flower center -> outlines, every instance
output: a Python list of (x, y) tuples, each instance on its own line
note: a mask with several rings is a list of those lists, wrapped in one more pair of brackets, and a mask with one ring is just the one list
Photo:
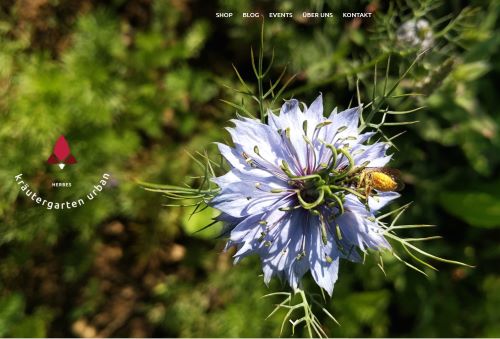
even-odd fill
[(307, 188), (307, 187), (300, 190), (300, 194), (303, 200), (308, 203), (313, 203), (318, 200), (318, 199), (320, 195), (319, 189), (315, 187), (313, 187)]
[[(360, 191), (361, 187), (357, 183), (361, 182), (359, 178), (361, 172), (367, 166), (366, 162), (356, 167), (354, 160), (347, 147), (339, 148), (327, 144), (326, 147), (331, 150), (332, 155), (329, 160), (321, 166), (322, 168), (313, 173), (302, 176), (293, 175), (287, 163), (283, 161), (281, 167), (284, 173), (288, 176), (290, 185), (295, 192), (299, 205), (295, 207), (301, 207), (309, 211), (314, 214), (319, 214), (321, 206), (326, 206), (329, 210), (333, 212), (333, 216), (342, 214), (344, 211), (343, 203), (346, 195), (351, 194), (355, 195), (361, 200), (367, 202), (368, 198), (368, 194), (363, 195)], [(345, 164), (339, 168), (339, 162), (343, 157)]]

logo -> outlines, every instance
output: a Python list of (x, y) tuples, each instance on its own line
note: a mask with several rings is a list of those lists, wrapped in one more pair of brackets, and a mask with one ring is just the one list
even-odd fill
[(67, 165), (71, 165), (77, 163), (76, 159), (71, 153), (69, 145), (63, 134), (61, 135), (54, 145), (53, 153), (50, 156), (47, 161), (47, 163), (52, 164), (56, 164), (62, 169)]
[[(103, 173), (101, 177), (97, 179), (97, 183), (91, 187), (89, 187), (88, 194), (70, 200), (60, 201), (53, 201), (43, 196), (33, 188), (31, 186), (22, 172), (14, 176), (15, 182), (20, 186), (20, 191), (24, 193), (27, 199), (31, 199), (35, 203), (40, 206), (42, 206), (49, 210), (66, 210), (83, 206), (89, 201), (93, 200), (110, 186), (109, 183), (111, 176), (107, 173)], [(57, 164), (62, 169), (67, 165), (72, 165), (77, 163), (76, 159), (71, 153), (70, 147), (64, 135), (61, 135), (57, 140), (55, 144), (51, 156), (45, 161), (49, 164)], [(51, 186), (54, 188), (64, 188), (64, 189), (73, 187), (73, 182), (60, 182), (54, 181)], [(57, 198), (57, 193), (55, 195)]]

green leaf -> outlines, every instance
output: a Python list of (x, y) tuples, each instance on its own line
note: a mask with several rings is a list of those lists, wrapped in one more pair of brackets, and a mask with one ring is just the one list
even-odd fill
[(42, 338), (47, 336), (47, 322), (43, 315), (38, 312), (34, 315), (26, 317), (19, 322), (13, 326), (12, 333), (13, 337), (27, 337)]
[(217, 216), (220, 213), (212, 208), (205, 208), (198, 211), (191, 216), (190, 217), (191, 213), (184, 213), (182, 220), (182, 226), (185, 231), (191, 236), (206, 239), (213, 239), (217, 237), (220, 233), (220, 223), (216, 223), (209, 227), (201, 231), (199, 231), (205, 227), (213, 222), (213, 218)]
[(0, 298), (0, 336), (3, 337), (7, 336), (9, 329), (15, 324), (16, 324), (23, 315), (24, 307), (24, 300), (21, 294), (16, 293)]
[(486, 74), (490, 70), (490, 66), (487, 62), (483, 61), (476, 62), (463, 64), (457, 67), (453, 73), (455, 80), (459, 82), (462, 81), (472, 81), (477, 79), (481, 77)]
[(500, 195), (485, 191), (466, 191), (460, 192), (443, 192), (440, 197), (440, 203), (446, 211), (458, 218), (462, 219), (472, 226), (488, 228), (496, 228), (500, 227)]

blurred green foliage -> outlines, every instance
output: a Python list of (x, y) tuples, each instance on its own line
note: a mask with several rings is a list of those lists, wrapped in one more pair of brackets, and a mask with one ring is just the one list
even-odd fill
[[(103, 3), (96, 1), (7, 1), (0, 3), (0, 197), (0, 336), (279, 336), (280, 314), (264, 320), (278, 300), (259, 297), (285, 287), (275, 280), (268, 289), (263, 283), (256, 257), (232, 268), (231, 253), (222, 253), (223, 241), (215, 239), (216, 229), (193, 234), (215, 215), (210, 209), (189, 218), (192, 209), (162, 207), (169, 202), (136, 186), (135, 180), (196, 185), (200, 170), (186, 153), (206, 150), (216, 158), (212, 142), (228, 138), (223, 128), (236, 111), (218, 99), (240, 101), (242, 97), (222, 85), (239, 88), (232, 63), (251, 84), (250, 46), (258, 48), (260, 21), (236, 16), (229, 20), (215, 19), (214, 11), (293, 11), (298, 14), (293, 20), (265, 20), (266, 61), (275, 50), (274, 80), (288, 63), (285, 79), (298, 75), (285, 94), (307, 102), (323, 91), (327, 110), (347, 107), (355, 98), (357, 78), (364, 103), (381, 88), (372, 86), (375, 69), (383, 77), (390, 53), (389, 83), (393, 83), (419, 51), (397, 42), (397, 28), (415, 17), (429, 21), (435, 36), (434, 45), (401, 84), (402, 88), (426, 95), (390, 101), (390, 107), (399, 110), (426, 107), (410, 116), (390, 116), (390, 122), (420, 120), (395, 140), (394, 166), (402, 169), (407, 187), (395, 207), (414, 201), (404, 218), (403, 223), (433, 223), (444, 239), (423, 245), (428, 252), (474, 264), (477, 268), (469, 269), (438, 264), (440, 272), (427, 271), (428, 279), (386, 255), (384, 275), (371, 257), (363, 266), (343, 262), (332, 300), (326, 301), (342, 327), (322, 318), (326, 332), (334, 336), (499, 336), (500, 276), (498, 271), (500, 224), (500, 136), (500, 111), (496, 102), (500, 68), (500, 1), (472, 1), (468, 8), (460, 2), (414, 2), (410, 4), (322, 0), (306, 1), (162, 1), (116, 0)], [(56, 211), (37, 206), (22, 194), (13, 177), (20, 173), (40, 195), (51, 201), (73, 200), (88, 193), (105, 172), (111, 174), (110, 184), (97, 198), (76, 209)], [(62, 171), (46, 163), (58, 135), (65, 134), (79, 163)], [(334, 12), (337, 16), (334, 20), (305, 19), (299, 15), (305, 10)], [(374, 20), (339, 19), (339, 12), (375, 11)], [(382, 130), (388, 137), (403, 132), (401, 127), (389, 126)], [(53, 181), (73, 183), (71, 189), (50, 187)], [(425, 236), (427, 231), (407, 231), (409, 236)]]

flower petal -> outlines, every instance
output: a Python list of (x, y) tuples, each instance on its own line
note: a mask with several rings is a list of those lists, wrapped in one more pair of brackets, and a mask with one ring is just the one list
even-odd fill
[(357, 129), (359, 122), (359, 118), (362, 108), (361, 106), (348, 109), (336, 114), (332, 113), (328, 119), (332, 121), (331, 128), (337, 131), (340, 127), (343, 131), (339, 132), (339, 136), (342, 136), (354, 134), (357, 135)]
[(254, 158), (261, 163), (279, 171), (279, 167), (283, 159), (289, 163), (291, 159), (283, 152), (283, 144), (279, 135), (276, 131), (269, 126), (261, 123), (254, 119), (248, 119), (240, 120), (234, 119), (231, 121), (235, 124), (235, 128), (227, 128), (227, 129), (231, 135), (236, 147), (239, 151), (245, 152), (250, 158)]
[(396, 192), (380, 192), (375, 196), (373, 196), (369, 197), (368, 201), (370, 209), (372, 212), (376, 212), (384, 207), (393, 200), (401, 196), (400, 195), (400, 194)]
[(254, 183), (246, 182), (236, 182), (226, 186), (221, 192), (209, 202), (211, 206), (221, 211), (234, 217), (242, 217), (254, 214), (259, 214), (273, 209), (288, 206), (290, 202), (286, 198), (290, 193), (270, 193), (261, 191), (256, 188)]
[(338, 277), (339, 255), (338, 251), (332, 246), (336, 246), (331, 242), (323, 243), (318, 217), (311, 215), (309, 225), (309, 232), (307, 242), (307, 255), (309, 262), (311, 273), (314, 279), (319, 286), (326, 290), (329, 295), (332, 295), (334, 285)]
[(325, 119), (323, 115), (323, 103), (322, 94), (320, 94), (313, 102), (306, 111), (305, 113), (306, 117), (306, 119), (311, 119), (314, 123), (309, 126), (309, 128), (313, 128), (314, 129), (317, 124)]
[(236, 151), (236, 149), (230, 147), (224, 144), (220, 143), (216, 143), (218, 147), (219, 151), (224, 158), (228, 161), (232, 168), (236, 168), (242, 170), (248, 166), (248, 165), (244, 160), (243, 156)]

